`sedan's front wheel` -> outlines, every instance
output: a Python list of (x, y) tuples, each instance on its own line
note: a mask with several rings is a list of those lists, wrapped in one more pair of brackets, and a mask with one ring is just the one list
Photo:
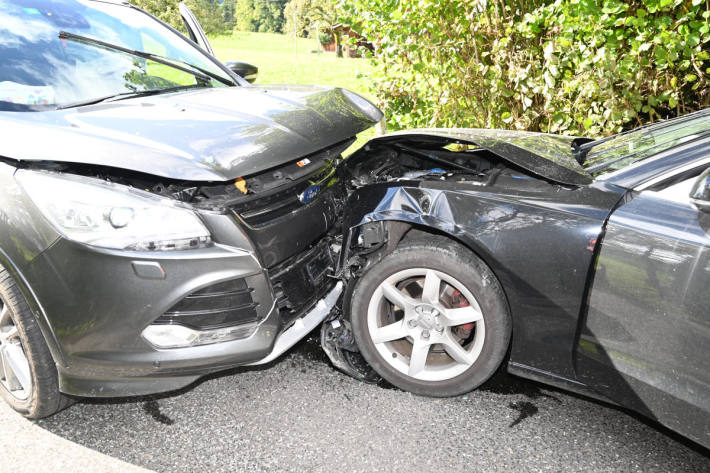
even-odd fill
[(482, 260), (466, 249), (446, 239), (434, 237), (426, 240), (406, 242), (367, 271), (358, 282), (352, 297), (351, 320), (355, 337), (363, 356), (381, 376), (399, 388), (419, 394), (439, 397), (458, 395), (476, 388), (490, 377), (500, 365), (507, 351), (511, 329), (510, 318), (501, 286), (492, 272)]

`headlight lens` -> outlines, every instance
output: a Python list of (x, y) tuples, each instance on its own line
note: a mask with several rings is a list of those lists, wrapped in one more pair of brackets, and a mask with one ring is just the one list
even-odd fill
[(374, 122), (379, 122), (383, 118), (384, 114), (373, 104), (370, 101), (359, 95), (346, 89), (341, 89), (345, 97), (364, 114)]
[(16, 178), (29, 197), (59, 232), (70, 239), (98, 247), (138, 251), (159, 251), (188, 249), (202, 247), (212, 244), (209, 232), (192, 210), (182, 207), (179, 202), (129, 187), (86, 177), (38, 171), (21, 170), (16, 173)]

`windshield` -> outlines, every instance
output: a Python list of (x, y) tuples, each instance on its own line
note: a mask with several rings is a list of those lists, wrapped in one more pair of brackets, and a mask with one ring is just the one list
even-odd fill
[(584, 162), (584, 169), (594, 176), (598, 176), (621, 169), (629, 165), (699, 137), (710, 134), (710, 108), (698, 112), (670, 120), (660, 122), (583, 145), (581, 148), (587, 152)]
[[(227, 73), (185, 39), (141, 11), (125, 6), (97, 1), (67, 0), (0, 0), (0, 111), (30, 111), (54, 109), (66, 105), (114, 95), (148, 91), (174, 90), (178, 87), (219, 87), (234, 83)], [(120, 46), (126, 49), (149, 53), (185, 65), (182, 70), (166, 62), (135, 55), (83, 41), (73, 41), (59, 35), (63, 31)], [(204, 74), (195, 76), (192, 69), (205, 71), (211, 78), (205, 82)]]

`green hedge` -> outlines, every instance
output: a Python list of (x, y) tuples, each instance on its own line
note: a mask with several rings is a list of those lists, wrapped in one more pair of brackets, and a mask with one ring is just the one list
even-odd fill
[(513, 128), (585, 135), (610, 134), (650, 120), (677, 115), (710, 106), (708, 79), (710, 72), (710, 0), (606, 0), (527, 0), (434, 1), (420, 0), (356, 0), (342, 3), (348, 14), (359, 20), (362, 33), (377, 44), (377, 52), (373, 60), (377, 67), (373, 89), (394, 128), (432, 126)]

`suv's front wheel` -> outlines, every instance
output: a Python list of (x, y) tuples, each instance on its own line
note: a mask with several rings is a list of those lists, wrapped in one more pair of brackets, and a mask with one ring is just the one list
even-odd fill
[(433, 237), (425, 240), (407, 241), (367, 271), (357, 283), (352, 297), (351, 322), (358, 346), (367, 362), (384, 378), (397, 387), (417, 394), (440, 397), (458, 395), (475, 389), (493, 374), (505, 357), (510, 339), (511, 322), (504, 294), (496, 277), (483, 261), (464, 247), (442, 238)]
[(56, 367), (35, 319), (27, 303), (10, 274), (0, 266), (0, 394), (12, 408), (26, 417), (36, 419), (48, 416), (57, 412), (69, 404), (69, 399), (59, 392)]

